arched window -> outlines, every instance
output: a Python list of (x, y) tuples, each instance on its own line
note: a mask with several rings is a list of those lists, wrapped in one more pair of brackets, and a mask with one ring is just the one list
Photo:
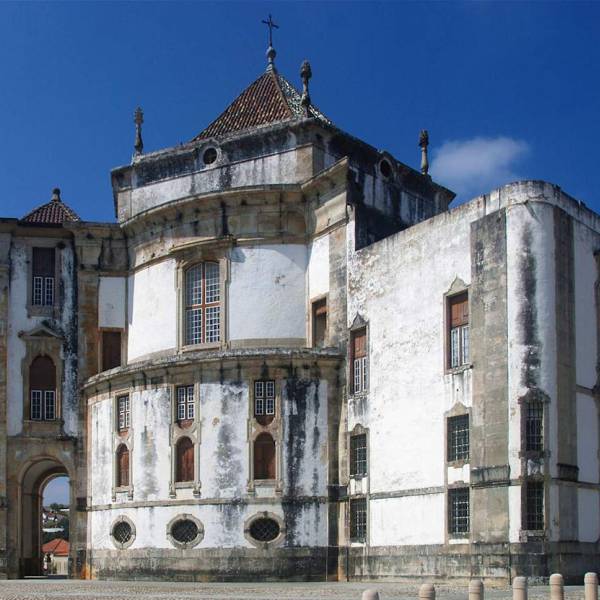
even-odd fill
[(176, 482), (187, 482), (194, 481), (194, 446), (189, 437), (183, 437), (178, 442), (176, 446)]
[(124, 487), (129, 486), (129, 450), (125, 444), (121, 444), (117, 450), (117, 479), (116, 483), (117, 487)]
[(193, 345), (216, 342), (220, 341), (220, 287), (219, 264), (212, 262), (198, 263), (185, 271), (185, 345)]
[(276, 479), (276, 449), (274, 439), (267, 433), (261, 433), (256, 439), (254, 443), (254, 479)]
[(30, 365), (29, 373), (30, 393), (30, 418), (33, 420), (53, 420), (57, 418), (56, 409), (56, 374), (54, 362), (48, 356), (37, 356)]

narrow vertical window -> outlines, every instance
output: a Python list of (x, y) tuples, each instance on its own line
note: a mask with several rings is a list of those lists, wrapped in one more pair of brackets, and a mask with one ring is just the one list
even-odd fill
[(362, 392), (367, 390), (368, 383), (367, 362), (367, 342), (366, 329), (363, 329), (353, 332), (351, 338), (352, 373), (353, 389), (354, 393)]
[(185, 345), (193, 345), (216, 342), (220, 341), (220, 276), (218, 263), (207, 262), (195, 265), (185, 271)]
[(325, 298), (312, 303), (312, 343), (313, 347), (318, 348), (324, 347), (326, 344), (327, 322), (327, 302)]
[(449, 368), (455, 368), (469, 363), (470, 349), (469, 322), (469, 312), (468, 295), (467, 292), (448, 298), (448, 336), (449, 346), (448, 350), (449, 364)]
[(254, 443), (254, 479), (258, 480), (267, 479), (276, 479), (276, 450), (275, 443), (271, 435), (267, 433), (261, 433), (256, 439)]
[(543, 450), (543, 422), (544, 406), (542, 402), (536, 401), (531, 401), (524, 404), (525, 416), (525, 447), (526, 451), (536, 451), (538, 452)]
[(447, 419), (448, 462), (463, 460), (469, 460), (469, 415), (462, 415), (453, 417)]
[(187, 437), (183, 437), (178, 442), (176, 446), (176, 482), (187, 482), (194, 481), (194, 446), (192, 441)]
[(366, 499), (364, 498), (350, 499), (350, 539), (353, 541), (365, 541), (367, 536), (367, 512)]
[(177, 420), (181, 422), (184, 421), (189, 421), (193, 420), (195, 416), (194, 393), (194, 385), (187, 385), (185, 386), (178, 386), (176, 390), (177, 398)]
[(129, 450), (125, 444), (120, 444), (116, 452), (117, 472), (116, 483), (117, 487), (125, 487), (129, 486)]
[(352, 436), (350, 437), (350, 475), (367, 475), (367, 449), (366, 434), (361, 434)]
[(102, 351), (102, 370), (104, 371), (121, 366), (121, 331), (102, 331), (101, 335)]
[(128, 395), (124, 395), (117, 398), (118, 418), (118, 430), (121, 432), (125, 432), (129, 429), (130, 425), (130, 403)]
[(48, 356), (38, 356), (32, 362), (29, 371), (30, 395), (30, 416), (31, 420), (53, 420), (57, 418), (56, 401), (56, 372), (54, 363)]
[(275, 414), (275, 384), (274, 380), (260, 380), (254, 382), (254, 415), (258, 422), (263, 425), (267, 425), (272, 422)]
[(528, 530), (535, 530), (539, 531), (544, 529), (544, 485), (543, 481), (526, 481), (524, 485), (525, 500), (524, 523), (524, 528)]
[(54, 303), (55, 281), (55, 248), (32, 248), (32, 304), (38, 306), (52, 306)]
[(448, 534), (461, 536), (469, 533), (470, 529), (470, 509), (469, 488), (457, 488), (448, 490)]

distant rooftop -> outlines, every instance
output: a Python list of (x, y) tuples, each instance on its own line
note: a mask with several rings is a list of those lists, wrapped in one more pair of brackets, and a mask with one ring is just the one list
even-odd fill
[(23, 222), (36, 224), (53, 225), (61, 225), (66, 222), (75, 222), (81, 220), (79, 216), (68, 206), (60, 199), (60, 189), (56, 188), (53, 191), (52, 199), (48, 202), (36, 208), (20, 220)]

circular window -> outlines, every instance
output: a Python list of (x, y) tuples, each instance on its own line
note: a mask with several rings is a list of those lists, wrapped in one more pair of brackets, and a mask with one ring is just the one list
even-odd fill
[(276, 539), (279, 535), (281, 530), (279, 524), (274, 519), (268, 518), (261, 518), (254, 520), (250, 526), (249, 532), (251, 537), (256, 540), (262, 542), (270, 542)]
[(112, 536), (116, 542), (122, 545), (126, 544), (132, 539), (133, 535), (133, 531), (131, 525), (126, 521), (120, 521), (114, 525), (112, 531)]
[(171, 534), (174, 540), (178, 542), (187, 544), (193, 542), (198, 535), (199, 531), (197, 524), (193, 521), (188, 519), (181, 519), (174, 523), (171, 529)]
[(204, 164), (208, 165), (213, 163), (216, 161), (217, 157), (217, 151), (214, 147), (209, 147), (204, 151), (203, 156), (203, 160)]
[(390, 163), (386, 160), (385, 159), (381, 161), (379, 166), (381, 174), (384, 176), (382, 177), (389, 178), (392, 174), (392, 169)]

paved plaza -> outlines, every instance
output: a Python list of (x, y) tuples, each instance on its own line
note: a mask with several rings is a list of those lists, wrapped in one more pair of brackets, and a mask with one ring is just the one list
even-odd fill
[[(189, 583), (122, 581), (91, 581), (28, 579), (0, 581), (0, 600), (52, 600), (56, 599), (79, 600), (243, 600), (360, 600), (362, 591), (368, 588), (379, 589), (381, 600), (417, 600), (419, 586), (400, 583), (234, 583)], [(467, 600), (467, 587), (436, 586), (437, 600)], [(530, 586), (528, 598), (536, 600), (549, 599), (549, 586)], [(510, 588), (500, 589), (488, 589), (485, 593), (486, 598), (497, 600), (509, 600), (511, 596)], [(565, 600), (583, 600), (583, 587), (566, 587)]]

